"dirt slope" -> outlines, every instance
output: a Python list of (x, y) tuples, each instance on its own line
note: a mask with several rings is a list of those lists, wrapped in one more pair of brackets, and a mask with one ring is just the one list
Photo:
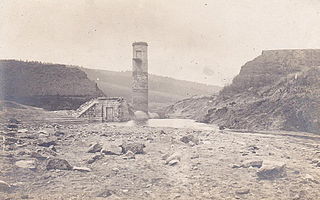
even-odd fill
[(279, 129), (286, 130), (303, 131), (319, 133), (320, 127), (320, 67), (320, 50), (275, 50), (273, 51), (265, 51), (258, 57), (242, 66), (240, 73), (233, 80), (232, 84), (222, 89), (218, 96), (209, 100), (214, 103), (207, 103), (203, 109), (203, 102), (198, 102), (198, 107), (205, 111), (193, 117), (199, 119), (204, 122), (215, 123), (229, 128), (240, 129), (270, 130)]

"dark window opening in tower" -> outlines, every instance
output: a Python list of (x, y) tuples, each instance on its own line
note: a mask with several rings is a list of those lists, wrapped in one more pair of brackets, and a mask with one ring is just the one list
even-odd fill
[(142, 51), (138, 50), (136, 52), (136, 58), (142, 58)]

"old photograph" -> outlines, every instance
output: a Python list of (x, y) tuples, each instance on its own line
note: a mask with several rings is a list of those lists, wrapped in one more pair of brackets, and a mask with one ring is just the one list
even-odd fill
[(0, 200), (103, 200), (320, 200), (320, 0), (67, 0), (0, 0)]

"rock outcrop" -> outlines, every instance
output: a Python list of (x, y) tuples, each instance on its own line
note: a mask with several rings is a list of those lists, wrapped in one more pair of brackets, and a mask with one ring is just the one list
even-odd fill
[[(193, 101), (192, 106), (198, 105), (204, 112), (198, 113), (196, 119), (209, 123), (215, 123), (227, 128), (238, 129), (245, 129), (264, 130), (277, 129), (295, 131), (320, 132), (320, 66), (320, 50), (307, 49), (309, 50), (277, 50), (263, 51), (260, 56), (242, 66), (240, 73), (233, 80), (232, 84), (223, 88), (217, 97), (212, 97), (206, 104), (202, 101)], [(185, 113), (193, 113), (187, 109)], [(190, 103), (183, 108), (190, 106)]]
[(45, 64), (38, 62), (27, 62), (12, 60), (0, 60), (0, 99), (12, 100), (22, 104), (44, 108), (48, 110), (75, 109), (89, 99), (100, 96), (104, 96), (103, 92), (97, 87), (96, 83), (88, 79), (86, 73), (75, 67), (57, 64)]

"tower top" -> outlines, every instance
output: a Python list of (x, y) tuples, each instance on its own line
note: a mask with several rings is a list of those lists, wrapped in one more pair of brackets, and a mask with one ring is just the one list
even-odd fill
[(131, 45), (133, 46), (138, 45), (142, 45), (147, 46), (149, 45), (145, 42), (135, 42)]

